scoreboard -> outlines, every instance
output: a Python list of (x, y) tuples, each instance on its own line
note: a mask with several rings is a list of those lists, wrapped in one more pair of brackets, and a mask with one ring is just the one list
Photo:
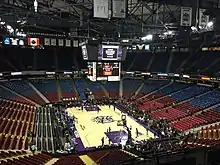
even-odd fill
[(123, 45), (119, 42), (101, 42), (97, 40), (91, 40), (81, 43), (80, 43), (82, 54), (84, 60), (93, 62), (98, 61), (124, 61), (126, 57), (127, 50), (127, 46), (125, 45)]
[(104, 80), (109, 81), (120, 81), (121, 73), (121, 63), (119, 62), (88, 62), (88, 78), (92, 81), (100, 81)]
[(127, 46), (122, 44), (119, 42), (103, 42), (96, 40), (87, 40), (86, 42), (80, 43), (82, 54), (84, 60), (88, 61), (88, 78), (92, 81), (104, 81), (102, 80), (109, 81), (120, 81), (121, 75), (121, 61), (124, 61), (126, 57), (127, 50)]

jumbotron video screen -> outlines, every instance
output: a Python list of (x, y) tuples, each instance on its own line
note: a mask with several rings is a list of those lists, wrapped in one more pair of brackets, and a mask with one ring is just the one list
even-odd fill
[(93, 81), (101, 80), (114, 81), (120, 81), (120, 77), (121, 67), (120, 68), (121, 63), (119, 62), (88, 62), (88, 78)]
[(112, 60), (117, 61), (121, 61), (122, 59), (123, 54), (122, 47), (121, 45), (99, 45), (98, 54), (98, 60), (101, 61), (107, 60), (112, 61)]
[(81, 48), (82, 52), (83, 59), (87, 61), (93, 62), (106, 61), (125, 61), (126, 57), (127, 49), (127, 45), (125, 45), (119, 42), (103, 42), (96, 40), (88, 40), (79, 44)]

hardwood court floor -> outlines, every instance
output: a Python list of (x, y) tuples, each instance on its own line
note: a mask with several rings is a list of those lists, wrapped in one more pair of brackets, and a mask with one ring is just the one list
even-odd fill
[[(109, 143), (108, 139), (104, 133), (104, 131), (105, 133), (110, 126), (111, 130), (111, 131), (115, 131), (126, 130), (121, 126), (117, 126), (117, 121), (122, 119), (121, 118), (121, 111), (117, 110), (116, 108), (115, 112), (112, 106), (110, 108), (107, 106), (100, 106), (101, 111), (97, 112), (98, 111), (92, 111), (86, 112), (88, 111), (84, 110), (83, 111), (78, 108), (68, 108), (67, 110), (72, 117), (73, 115), (78, 119), (76, 123), (76, 128), (78, 132), (85, 147), (90, 147), (97, 146), (101, 145), (101, 138), (104, 137), (105, 139), (105, 144), (109, 144)], [(128, 116), (126, 116), (127, 121), (127, 125), (132, 127), (132, 138), (136, 140), (141, 140), (148, 139), (154, 136), (149, 130), (148, 132), (148, 136), (146, 129), (134, 120)], [(114, 122), (110, 123), (106, 123), (102, 124), (103, 123), (97, 123), (93, 121), (93, 117), (94, 118), (98, 116), (112, 116)], [(142, 135), (141, 135), (136, 138), (136, 127), (138, 130)], [(82, 129), (82, 126), (86, 127), (84, 128), (86, 129)]]

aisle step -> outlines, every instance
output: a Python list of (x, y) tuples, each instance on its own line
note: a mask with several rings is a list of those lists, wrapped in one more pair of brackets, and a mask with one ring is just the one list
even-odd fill
[(87, 155), (81, 155), (83, 156), (79, 156), (82, 161), (87, 165), (98, 165)]

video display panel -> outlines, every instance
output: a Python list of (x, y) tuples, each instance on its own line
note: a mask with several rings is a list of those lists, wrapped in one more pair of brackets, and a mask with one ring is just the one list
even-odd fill
[(98, 61), (103, 61), (101, 60), (109, 61), (113, 60), (117, 61), (117, 60), (121, 61), (122, 59), (123, 53), (122, 46), (120, 45), (99, 45), (98, 50)]
[(98, 62), (97, 65), (96, 70), (97, 68), (97, 77), (113, 76), (119, 76), (119, 63), (117, 62), (112, 63), (106, 62)]
[(127, 50), (127, 46), (122, 44), (119, 42), (103, 42), (96, 40), (90, 40), (79, 44), (80, 48), (81, 47), (83, 59), (87, 61), (93, 62), (97, 62), (101, 61), (105, 62), (106, 61), (110, 62), (111, 61), (125, 61)]
[(88, 67), (87, 65), (88, 69), (88, 76), (92, 76), (93, 74), (93, 63), (92, 62), (88, 62)]
[(88, 60), (88, 53), (86, 45), (82, 45), (84, 46), (81, 46), (83, 58), (84, 60)]
[(87, 77), (92, 81), (100, 81), (104, 80), (111, 81), (120, 81), (121, 73), (121, 63), (119, 62), (88, 62), (87, 64), (88, 69), (88, 73)]

